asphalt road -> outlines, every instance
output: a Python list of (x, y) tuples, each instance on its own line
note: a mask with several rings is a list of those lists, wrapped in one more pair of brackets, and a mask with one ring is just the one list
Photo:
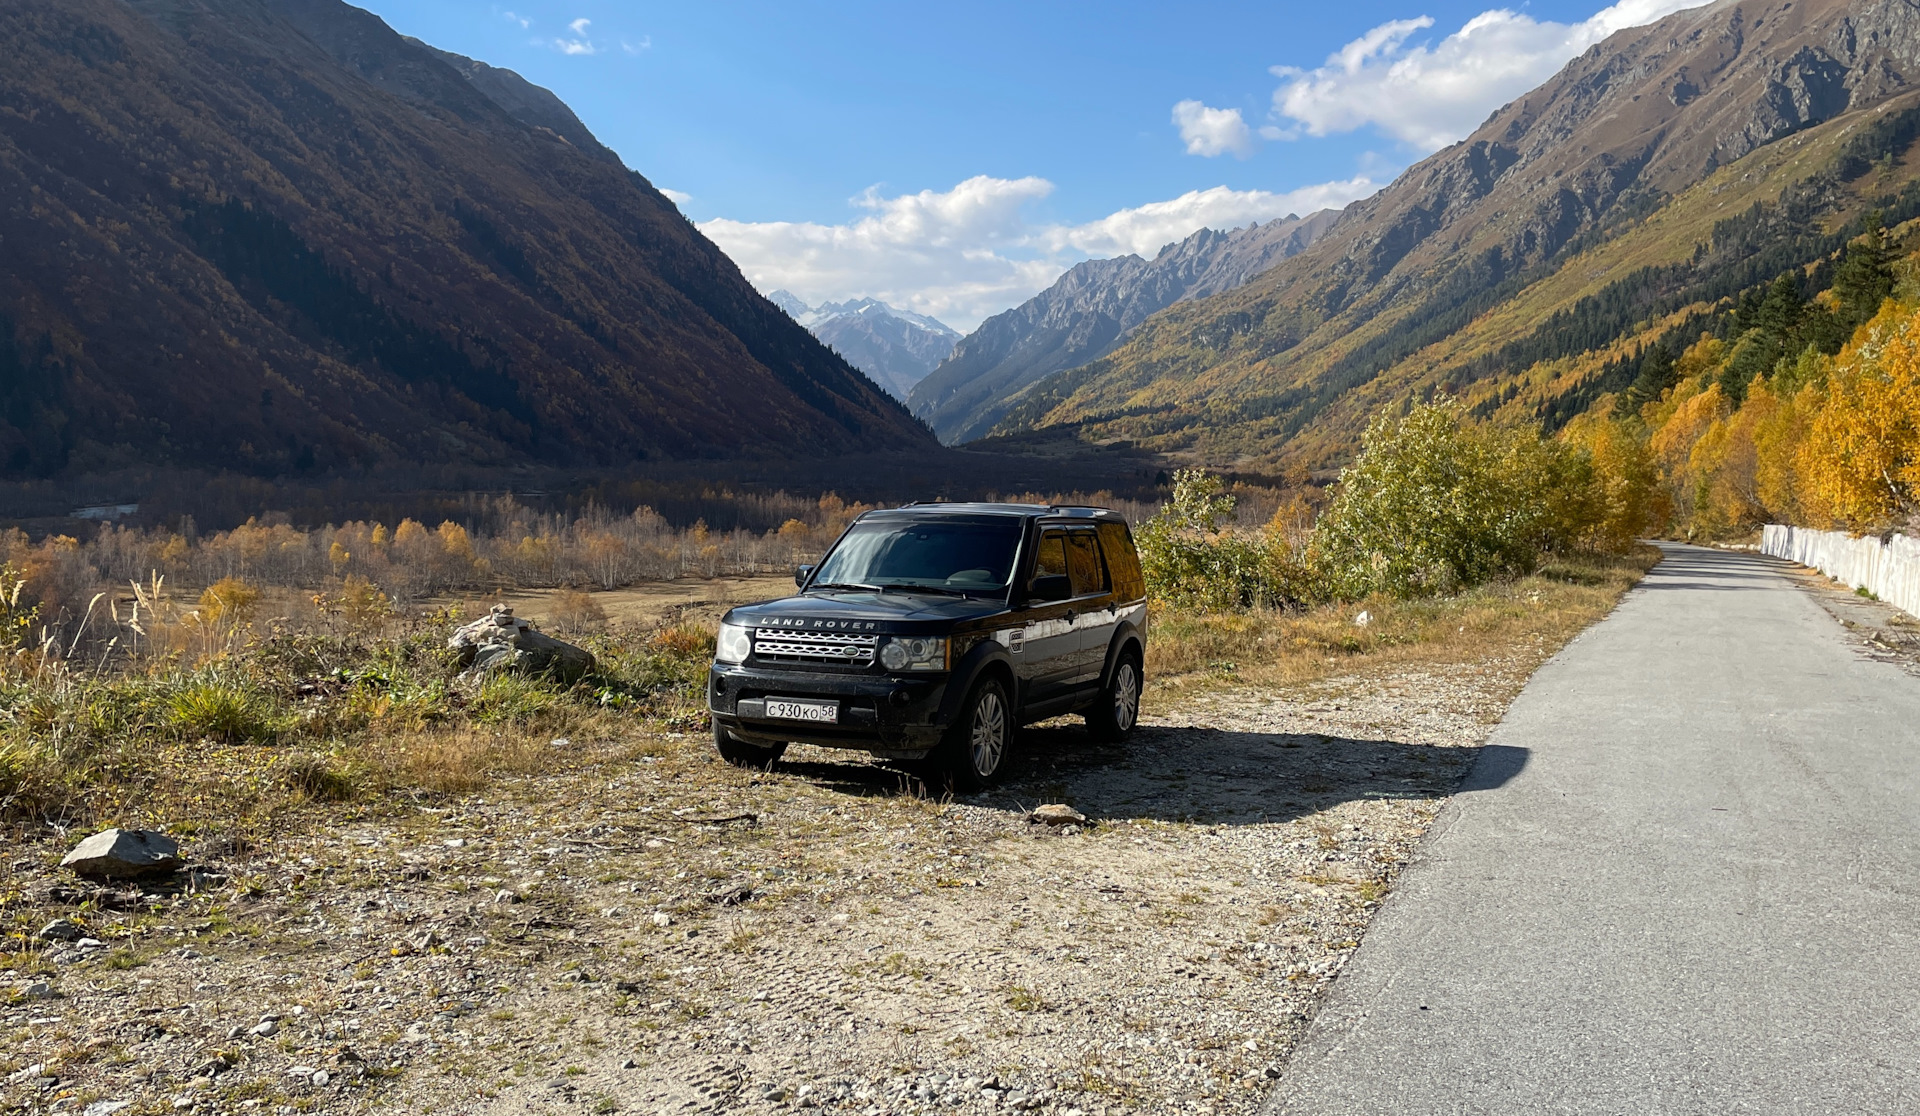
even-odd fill
[(1570, 645), (1531, 680), (1350, 962), (1277, 1085), (1267, 1111), (1290, 1114), (1557, 1114), (1920, 1113), (1920, 678), (1864, 657), (1844, 629), (1770, 559), (1677, 546), (1612, 615)]

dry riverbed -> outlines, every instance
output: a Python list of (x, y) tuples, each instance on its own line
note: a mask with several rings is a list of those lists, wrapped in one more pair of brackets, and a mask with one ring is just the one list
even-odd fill
[[(1122, 746), (1095, 745), (1077, 725), (1030, 729), (1011, 779), (994, 793), (952, 802), (914, 797), (899, 773), (826, 750), (796, 749), (770, 773), (734, 771), (712, 759), (703, 735), (552, 743), (578, 756), (567, 772), (499, 784), (477, 797), (306, 815), (261, 850), (188, 842), (188, 855), (207, 870), (162, 890), (93, 891), (55, 868), (72, 838), (49, 837), (11, 850), (4, 915), (16, 932), (68, 918), (89, 941), (33, 942), (0, 981), (0, 1108), (41, 1112), (194, 1112), (845, 1111), (1250, 1112), (1498, 715), (1551, 647), (1544, 640), (1466, 665), (1403, 665), (1275, 690), (1198, 686)], [(1054, 828), (1027, 820), (1040, 802), (1071, 803), (1090, 824)]]

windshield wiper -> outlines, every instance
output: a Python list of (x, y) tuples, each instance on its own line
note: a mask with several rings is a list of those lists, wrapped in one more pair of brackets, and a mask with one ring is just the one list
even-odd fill
[(836, 590), (850, 590), (880, 592), (884, 591), (884, 586), (854, 583), (816, 583), (808, 586), (809, 590), (817, 589)]

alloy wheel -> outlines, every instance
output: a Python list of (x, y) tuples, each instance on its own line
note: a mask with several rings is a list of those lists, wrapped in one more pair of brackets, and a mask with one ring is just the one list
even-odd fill
[(1113, 724), (1123, 734), (1132, 729), (1138, 712), (1139, 696), (1138, 672), (1130, 661), (1123, 661), (1117, 666), (1113, 689)]
[(969, 757), (975, 772), (983, 777), (992, 775), (999, 766), (1005, 751), (1008, 723), (1005, 704), (997, 689), (988, 688), (981, 693), (974, 707), (969, 744)]

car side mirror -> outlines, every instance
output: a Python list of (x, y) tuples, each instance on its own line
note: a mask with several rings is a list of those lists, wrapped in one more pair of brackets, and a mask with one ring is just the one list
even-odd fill
[(815, 569), (814, 565), (800, 565), (795, 569), (794, 576), (796, 587), (803, 588), (811, 577)]
[(1029, 589), (1029, 599), (1038, 602), (1054, 602), (1068, 599), (1073, 595), (1069, 576), (1064, 574), (1041, 575), (1033, 579)]

